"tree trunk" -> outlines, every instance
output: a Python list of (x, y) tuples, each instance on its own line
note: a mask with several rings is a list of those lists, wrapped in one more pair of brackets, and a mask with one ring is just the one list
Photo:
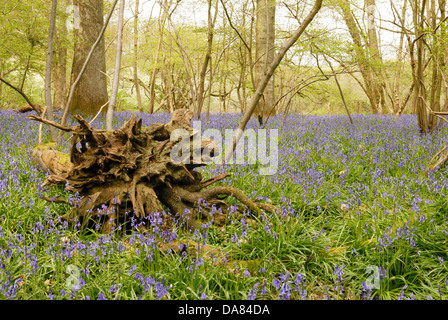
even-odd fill
[(155, 96), (155, 92), (156, 78), (160, 68), (159, 69), (158, 63), (159, 65), (160, 54), (163, 42), (165, 25), (168, 15), (168, 11), (172, 4), (172, 0), (165, 0), (163, 6), (161, 6), (160, 10), (158, 27), (159, 31), (159, 36), (154, 64), (154, 69), (150, 81), (150, 89), (149, 108), (148, 110), (150, 114), (154, 112)]
[[(395, 72), (394, 81), (393, 85), (392, 92), (393, 101), (392, 101), (394, 113), (398, 115), (402, 112), (401, 108), (400, 89), (400, 83), (402, 75), (403, 69), (403, 60), (404, 58), (403, 49), (405, 33), (403, 31), (400, 35), (400, 38), (397, 59), (397, 67)], [(406, 20), (407, 2), (409, 0), (405, 0), (403, 4), (402, 11), (401, 15), (403, 23), (404, 24)]]
[(134, 84), (136, 92), (138, 111), (143, 112), (142, 100), (141, 98), (140, 87), (138, 77), (138, 22), (139, 4), (139, 0), (136, 0), (135, 6), (134, 21), (134, 62), (133, 66)]
[(381, 71), (383, 60), (381, 55), (378, 37), (376, 27), (375, 17), (376, 5), (376, 0), (366, 0), (365, 5), (369, 8), (368, 27), (368, 39), (367, 43), (369, 52), (369, 55), (373, 78), (372, 80), (373, 84), (375, 95), (378, 102), (378, 107), (379, 113), (385, 113), (387, 110), (386, 106), (385, 93), (385, 84), (383, 79), (381, 76), (382, 72)]
[[(52, 65), (53, 51), (53, 41), (55, 30), (56, 18), (57, 4), (57, 0), (52, 0), (49, 30), (48, 34), (47, 49), (46, 69), (45, 76), (45, 95), (46, 113), (47, 117), (50, 121), (54, 121), (54, 117), (52, 101), (51, 84)], [(50, 132), (50, 137), (51, 141), (56, 141), (57, 135), (55, 128), (50, 126), (49, 130)]]
[[(424, 40), (425, 37), (424, 32), (424, 19), (426, 3), (426, 0), (425, 0), (420, 4), (420, 0), (415, 0), (413, 8), (413, 18), (415, 33), (415, 40), (411, 44), (411, 63), (413, 67), (414, 94), (413, 99), (413, 107), (418, 117), (418, 122), (421, 133), (427, 133), (429, 129), (426, 106), (426, 89), (424, 83)], [(417, 60), (414, 59), (414, 47), (416, 47)]]
[(371, 10), (369, 18), (368, 16), (369, 26), (367, 40), (363, 43), (362, 33), (351, 11), (349, 1), (341, 1), (340, 4), (342, 11), (343, 18), (346, 24), (354, 44), (355, 50), (355, 57), (365, 84), (363, 88), (369, 100), (372, 110), (374, 114), (382, 113), (383, 106), (385, 106), (384, 91), (385, 84), (382, 80), (379, 72), (376, 72), (376, 69), (381, 68), (382, 59), (379, 53), (379, 48), (378, 39), (376, 33), (374, 12), (375, 4), (375, 0), (366, 0), (365, 3), (368, 9)]
[[(0, 81), (0, 108), (3, 107), (2, 94), (2, 89), (3, 83), (4, 82)], [(3, 78), (4, 76), (4, 71), (2, 70), (0, 70), (0, 78)]]
[[(256, 27), (256, 47), (255, 78), (255, 86), (258, 87), (263, 79), (267, 72), (268, 68), (274, 59), (275, 51), (275, 9), (276, 5), (275, 0), (257, 0)], [(254, 112), (255, 115), (259, 117), (266, 117), (270, 114), (275, 102), (274, 81), (274, 77), (271, 78)]]
[(35, 44), (33, 43), (31, 43), (31, 47), (30, 52), (28, 56), (27, 61), (25, 68), (24, 73), (22, 77), (22, 81), (19, 89), (22, 91), (25, 83), (29, 68), (30, 68), (31, 58), (33, 54)]
[[(53, 59), (53, 86), (54, 90), (53, 101), (53, 109), (58, 110), (64, 109), (66, 103), (67, 93), (67, 78), (66, 80), (67, 72), (67, 48), (61, 44), (61, 40), (56, 31), (55, 34), (55, 39), (57, 47), (57, 59)], [(66, 33), (64, 31), (63, 35)]]
[[(445, 58), (443, 52), (445, 49), (442, 45), (442, 39), (441, 34), (438, 33), (437, 28), (437, 23), (436, 0), (431, 0), (431, 25), (433, 33), (433, 37), (432, 60), (433, 65), (431, 87), (430, 103), (430, 107), (432, 111), (436, 112), (440, 111), (441, 107), (442, 72)], [(429, 118), (429, 130), (435, 129), (438, 125), (439, 119), (436, 115), (430, 113)], [(443, 17), (444, 13), (445, 12), (441, 11), (441, 22)]]
[[(83, 75), (75, 89), (71, 105), (72, 113), (92, 114), (96, 114), (99, 110), (108, 100), (105, 52), (104, 35), (100, 40), (96, 48), (92, 53), (91, 59), (87, 66)], [(74, 0), (74, 5), (78, 6), (79, 10), (80, 28), (75, 31), (75, 41), (72, 74), (72, 83), (74, 82), (83, 67), (85, 61), (103, 26), (103, 0)]]
[(447, 111), (448, 105), (448, 74), (446, 71), (446, 62), (445, 60), (448, 55), (447, 36), (447, 23), (445, 20), (446, 18), (446, 10), (447, 0), (441, 0), (439, 5), (439, 9), (441, 14), (440, 21), (444, 21), (441, 25), (440, 37), (441, 41), (442, 51), (441, 61), (443, 57), (443, 62), (440, 66), (442, 69), (441, 74), (443, 78), (444, 86), (444, 90), (445, 102), (443, 103), (443, 107), (441, 107), (441, 111)]
[(213, 69), (212, 58), (210, 58), (210, 78), (209, 82), (210, 82), (208, 89), (207, 109), (206, 114), (206, 119), (209, 120), (211, 103), (212, 86), (213, 78)]
[(114, 75), (111, 95), (106, 117), (106, 126), (107, 130), (113, 130), (113, 122), (114, 112), (118, 91), (120, 76), (121, 63), (122, 49), (123, 25), (124, 13), (125, 4), (125, 0), (121, 0), (120, 3), (118, 23), (116, 50), (115, 64), (114, 71)]
[[(207, 45), (207, 51), (205, 55), (200, 75), (199, 85), (197, 99), (198, 100), (197, 104), (197, 108), (196, 115), (199, 120), (200, 118), (205, 97), (204, 95), (205, 89), (205, 81), (207, 69), (211, 69), (211, 57), (213, 41), (214, 33), (214, 27), (218, 11), (218, 1), (216, 1), (215, 12), (214, 17), (211, 12), (212, 6), (212, 0), (208, 0), (208, 22)], [(211, 81), (208, 85), (211, 86)], [(211, 76), (209, 79), (211, 80)]]

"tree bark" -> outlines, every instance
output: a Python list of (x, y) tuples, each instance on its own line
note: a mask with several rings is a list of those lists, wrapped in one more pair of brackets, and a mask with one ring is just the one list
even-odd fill
[[(79, 84), (85, 72), (88, 68), (90, 64), (89, 64), (99, 44), (102, 42), (104, 43), (104, 33), (118, 0), (114, 0), (114, 1), (105, 21), (95, 41), (91, 47), (77, 75), (75, 80), (72, 83), (70, 90), (64, 110), (64, 112), (61, 121), (61, 125), (65, 126), (67, 122), (69, 112)], [(98, 111), (100, 111), (102, 106), (106, 104), (107, 102), (100, 106)], [(72, 74), (73, 76), (73, 69)]]
[[(104, 37), (102, 35), (95, 49), (92, 53), (90, 61), (86, 67), (83, 75), (75, 89), (71, 105), (71, 109), (72, 113), (90, 114), (96, 114), (99, 110), (108, 100)], [(74, 5), (78, 6), (79, 10), (80, 28), (75, 31), (75, 41), (72, 74), (72, 84), (74, 83), (81, 71), (92, 46), (96, 41), (100, 33), (104, 23), (103, 18), (103, 0), (74, 0)]]
[[(57, 32), (55, 32), (55, 40), (57, 47), (57, 51), (56, 53), (57, 59), (53, 59), (53, 86), (54, 90), (53, 101), (53, 109), (58, 110), (64, 109), (66, 103), (67, 95), (67, 78), (66, 80), (67, 72), (67, 47), (62, 44), (59, 36)], [(65, 35), (65, 31), (61, 34)]]

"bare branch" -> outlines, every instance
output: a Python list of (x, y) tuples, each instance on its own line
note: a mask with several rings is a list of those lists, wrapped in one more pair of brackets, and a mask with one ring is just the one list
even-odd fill
[[(0, 77), (0, 81), (1, 81), (22, 95), (22, 96), (26, 101), (30, 107), (34, 110), (39, 113), (41, 113), (43, 112), (43, 108), (39, 105), (35, 104), (33, 104), (26, 94), (20, 89), (11, 84), (7, 81)], [(20, 111), (20, 108), (18, 112), (23, 112), (32, 111), (28, 109), (25, 111)]]

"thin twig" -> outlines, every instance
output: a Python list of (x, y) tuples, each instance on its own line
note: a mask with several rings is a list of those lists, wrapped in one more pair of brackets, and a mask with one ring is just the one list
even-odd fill
[(29, 119), (41, 122), (55, 127), (63, 131), (67, 132), (71, 132), (75, 130), (75, 128), (74, 127), (70, 127), (64, 126), (54, 121), (51, 121), (37, 116), (32, 115), (28, 116)]
[(39, 113), (42, 113), (42, 110), (39, 110), (38, 107), (35, 106), (24, 92), (18, 88), (8, 82), (2, 78), (0, 76), (0, 81), (1, 81), (16, 91), (20, 94), (22, 95), (22, 96), (27, 102), (32, 109)]
[[(39, 124), (38, 135), (38, 144), (40, 145), (42, 142), (42, 124), (44, 123), (40, 122)], [(47, 110), (47, 105), (46, 107), (45, 105), (44, 110), (41, 117), (44, 118), (45, 114)]]
[(93, 123), (101, 113), (103, 109), (107, 104), (108, 106), (108, 104), (110, 100), (108, 100), (100, 109), (93, 119), (89, 122), (89, 125)]

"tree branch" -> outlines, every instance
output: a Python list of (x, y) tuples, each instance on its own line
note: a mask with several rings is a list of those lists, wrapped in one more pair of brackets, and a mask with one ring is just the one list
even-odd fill
[[(1, 81), (22, 95), (22, 96), (26, 101), (30, 107), (34, 110), (39, 113), (42, 113), (43, 111), (43, 107), (37, 104), (33, 104), (26, 94), (23, 91), (16, 87), (11, 84), (2, 78), (0, 76), (0, 81)], [(29, 108), (26, 108), (26, 109), (26, 111), (21, 111), (22, 109), (24, 110), (25, 110), (24, 108), (19, 109), (16, 110), (19, 110), (15, 112), (24, 112), (31, 111)]]

